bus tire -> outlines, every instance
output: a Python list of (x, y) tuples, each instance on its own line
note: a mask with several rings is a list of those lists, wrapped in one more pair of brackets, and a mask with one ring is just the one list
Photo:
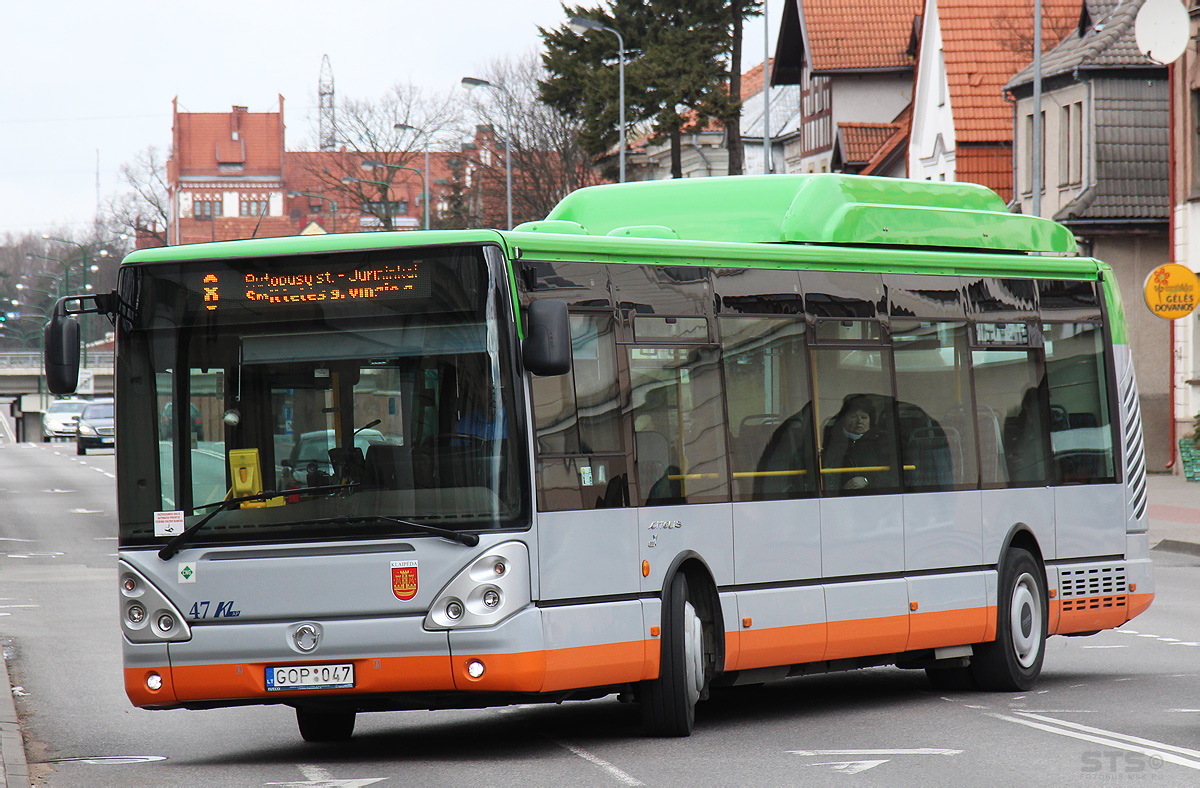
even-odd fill
[(663, 618), (659, 678), (642, 683), (641, 708), (643, 724), (647, 734), (666, 737), (683, 737), (691, 735), (694, 725), (695, 706), (702, 694), (707, 678), (704, 649), (704, 625), (690, 600), (687, 580), (683, 573), (677, 573), (672, 580), (663, 604)]
[(296, 707), (296, 713), (299, 730), (305, 742), (337, 742), (349, 740), (352, 735), (356, 718), (356, 711), (320, 711), (303, 707)]
[(997, 633), (995, 641), (977, 646), (970, 665), (971, 674), (981, 689), (999, 691), (1022, 691), (1031, 689), (1041, 672), (1047, 636), (1048, 613), (1045, 574), (1039, 563), (1029, 551), (1019, 548), (1011, 548), (1001, 566), (997, 616)]

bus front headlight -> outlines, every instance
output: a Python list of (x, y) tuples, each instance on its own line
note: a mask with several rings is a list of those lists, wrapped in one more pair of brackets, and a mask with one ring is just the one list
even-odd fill
[(122, 623), (125, 636), (132, 642), (139, 643), (182, 641), (190, 639), (190, 627), (174, 604), (139, 572), (126, 562), (120, 562), (120, 595), (123, 612)]
[(457, 574), (437, 595), (424, 621), (424, 628), (432, 630), (443, 630), (493, 626), (527, 606), (531, 601), (528, 547), (520, 542), (507, 542), (488, 549)]

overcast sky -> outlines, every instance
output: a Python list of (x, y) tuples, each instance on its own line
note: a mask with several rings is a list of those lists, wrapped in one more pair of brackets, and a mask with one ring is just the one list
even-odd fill
[[(284, 95), (287, 149), (301, 149), (311, 142), (322, 55), (331, 57), (337, 98), (380, 98), (395, 82), (410, 82), (429, 91), (445, 91), (498, 58), (517, 57), (540, 48), (537, 26), (554, 26), (565, 21), (559, 0), (356, 0), (352, 3), (248, 0), (210, 0), (196, 4), (165, 0), (66, 0), (50, 3), (6, 2), (0, 58), (0, 236), (57, 227), (67, 232), (86, 229), (97, 209), (97, 178), (101, 202), (120, 190), (117, 169), (151, 144), (166, 154), (170, 141), (172, 98), (178, 97), (181, 112), (228, 112), (233, 105), (245, 105), (253, 112), (277, 111), (279, 94)], [(743, 71), (762, 61), (764, 29), (760, 19), (747, 25)], [(784, 0), (770, 0), (771, 29), (776, 31)]]

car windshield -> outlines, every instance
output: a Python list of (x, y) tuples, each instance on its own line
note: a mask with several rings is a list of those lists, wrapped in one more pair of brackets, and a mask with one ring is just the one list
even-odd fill
[(113, 404), (110, 402), (106, 403), (97, 403), (89, 405), (83, 412), (82, 418), (86, 420), (97, 419), (109, 419), (113, 418)]
[(47, 413), (56, 415), (75, 414), (79, 414), (86, 408), (89, 403), (85, 401), (56, 401), (50, 405)]
[[(528, 526), (527, 478), (516, 470), (525, 447), (507, 437), (518, 435), (508, 322), (497, 320), (503, 292), (480, 247), (396, 258), (358, 256), (344, 269), (325, 259), (315, 273), (290, 260), (289, 276), (274, 276), (262, 260), (139, 269), (140, 302), (149, 305), (130, 325), (117, 424), (138, 424), (118, 436), (123, 542), (154, 543), (154, 513), (182, 511), (189, 526), (208, 513), (207, 504), (273, 490), (281, 494), (264, 502), (250, 501), (220, 513), (197, 534), (197, 541), (250, 541), (360, 537), (398, 528), (375, 515), (462, 529)], [(399, 270), (414, 272), (413, 290), (386, 297), (354, 299), (347, 292), (333, 302), (256, 302), (260, 292), (333, 297), (319, 282), (349, 274), (379, 282)], [(202, 291), (204, 276), (238, 282), (238, 289), (221, 290), (219, 309), (205, 309), (202, 298), (178, 293)], [(333, 491), (291, 494), (287, 491), (323, 487)], [(159, 434), (144, 428), (147, 409)], [(155, 479), (157, 484), (138, 486), (137, 478)], [(267, 289), (241, 284), (261, 281)]]

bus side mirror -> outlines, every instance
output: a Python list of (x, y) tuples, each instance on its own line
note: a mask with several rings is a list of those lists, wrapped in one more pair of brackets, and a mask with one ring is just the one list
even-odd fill
[(66, 314), (65, 305), (66, 299), (60, 299), (54, 306), (50, 319), (44, 329), (44, 366), (49, 390), (54, 394), (66, 394), (75, 392), (78, 382), (80, 355), (80, 332), (78, 320), (75, 316)]
[(566, 302), (558, 299), (541, 299), (531, 303), (528, 312), (527, 334), (522, 347), (525, 368), (537, 376), (555, 376), (570, 372), (572, 358), (570, 324)]

